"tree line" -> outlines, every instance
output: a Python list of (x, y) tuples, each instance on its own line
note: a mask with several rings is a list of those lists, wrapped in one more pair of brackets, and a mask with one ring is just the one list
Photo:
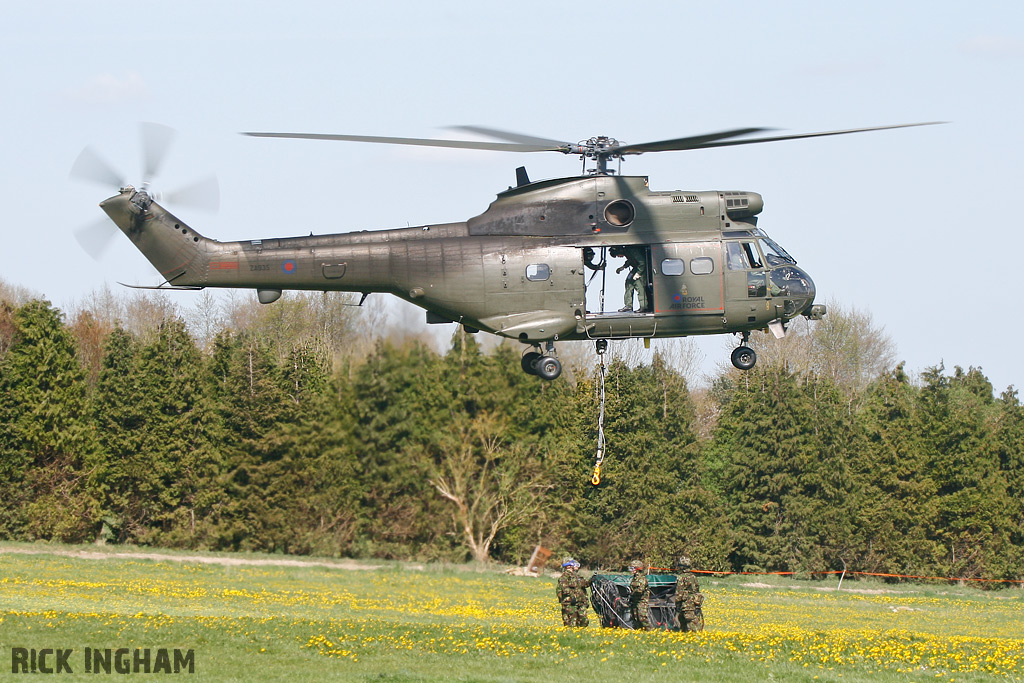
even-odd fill
[(268, 307), (242, 303), (211, 324), (198, 325), (161, 306), (93, 306), (70, 319), (41, 298), (0, 301), (0, 538), (118, 543), (182, 548), (450, 561), (495, 559), (522, 565), (538, 543), (577, 557), (588, 566), (618, 569), (635, 556), (663, 566), (681, 552), (711, 571), (811, 571), (844, 568), (881, 573), (1021, 580), (1024, 566), (1024, 411), (1012, 387), (997, 396), (981, 369), (935, 366), (913, 379), (892, 358), (891, 344), (856, 312), (830, 306), (831, 325), (798, 329), (782, 343), (760, 339), (758, 367), (746, 373), (723, 368), (707, 388), (693, 389), (669, 352), (643, 361), (612, 355), (605, 374), (607, 450), (599, 486), (590, 483), (596, 448), (599, 379), (592, 355), (580, 353), (570, 378), (548, 383), (519, 371), (519, 345), (501, 344), (486, 352), (473, 334), (457, 331), (447, 352), (439, 353), (421, 339), (368, 338), (341, 294), (290, 296)]

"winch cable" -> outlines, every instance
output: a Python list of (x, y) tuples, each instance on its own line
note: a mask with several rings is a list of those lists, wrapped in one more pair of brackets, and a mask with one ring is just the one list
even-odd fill
[(601, 479), (601, 469), (605, 454), (605, 444), (604, 423), (606, 398), (605, 387), (605, 375), (606, 371), (605, 358), (605, 353), (607, 346), (607, 340), (597, 340), (596, 345), (599, 361), (598, 394), (599, 406), (598, 430), (596, 459), (591, 480), (592, 485), (599, 486)]

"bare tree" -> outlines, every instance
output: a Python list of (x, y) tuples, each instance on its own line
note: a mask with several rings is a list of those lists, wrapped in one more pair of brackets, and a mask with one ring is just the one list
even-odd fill
[(208, 350), (217, 333), (224, 329), (225, 323), (225, 316), (223, 312), (223, 307), (216, 294), (209, 289), (204, 289), (195, 299), (192, 305), (185, 312), (185, 319), (191, 333), (197, 344), (201, 349)]
[[(327, 349), (334, 363), (353, 354), (353, 346), (365, 337), (371, 337), (379, 328), (375, 323), (363, 324), (362, 318), (375, 315), (369, 307), (357, 308), (352, 294), (341, 292), (287, 292), (278, 301), (266, 305), (260, 304), (252, 293), (230, 292), (226, 298), (222, 315), (226, 325), (235, 331), (255, 333), (270, 340), (277, 355), (284, 359), (293, 349), (313, 345)], [(369, 349), (373, 344), (363, 344)]]
[(0, 301), (5, 301), (14, 307), (18, 307), (26, 303), (30, 300), (44, 298), (40, 295), (22, 286), (8, 284), (0, 277)]
[(538, 481), (531, 465), (535, 457), (503, 439), (505, 430), (501, 420), (488, 413), (481, 413), (474, 418), (456, 417), (455, 427), (442, 443), (435, 475), (429, 482), (453, 505), (453, 519), (463, 536), (466, 545), (475, 560), (482, 562), (488, 561), (491, 546), (498, 533), (507, 528), (537, 515), (544, 507), (543, 492), (551, 487)]
[(77, 341), (78, 356), (85, 369), (91, 386), (95, 386), (101, 372), (105, 351), (105, 346), (107, 338), (114, 328), (110, 321), (98, 319), (89, 311), (80, 309), (75, 314), (69, 328)]
[(830, 377), (837, 385), (859, 391), (895, 364), (897, 355), (895, 343), (884, 331), (884, 327), (875, 327), (870, 313), (851, 307), (847, 309), (833, 301), (829, 303), (829, 314), (815, 325), (812, 336), (812, 350), (818, 374)]
[(896, 357), (896, 345), (883, 329), (874, 324), (870, 313), (844, 306), (830, 299), (827, 314), (822, 320), (812, 323), (800, 316), (790, 323), (787, 335), (782, 339), (776, 339), (771, 335), (756, 333), (750, 339), (758, 354), (758, 363), (780, 363), (786, 365), (792, 372), (800, 374), (815, 374), (829, 378), (842, 388), (855, 393), (861, 391), (874, 379), (894, 365)]
[(133, 334), (145, 344), (152, 343), (158, 337), (161, 325), (166, 321), (179, 317), (178, 305), (162, 293), (154, 292), (138, 291), (124, 299), (123, 306), (124, 315), (122, 319), (124, 328)]

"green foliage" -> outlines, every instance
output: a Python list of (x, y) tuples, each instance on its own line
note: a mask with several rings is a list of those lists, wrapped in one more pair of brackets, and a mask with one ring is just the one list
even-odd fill
[[(657, 353), (649, 365), (612, 361), (606, 374), (606, 454), (600, 486), (590, 484), (596, 446), (598, 375), (582, 370), (570, 381), (546, 382), (520, 371), (517, 344), (501, 344), (488, 353), (460, 327), (445, 355), (413, 340), (400, 344), (380, 339), (365, 358), (340, 355), (354, 328), (341, 298), (311, 295), (292, 298), (279, 311), (240, 307), (229, 317), (250, 316), (197, 346), (182, 321), (161, 305), (144, 306), (144, 325), (82, 314), (70, 328), (46, 301), (0, 302), (0, 538), (134, 543), (192, 548), (450, 561), (495, 559), (523, 564), (538, 543), (600, 567), (619, 568), (634, 557), (665, 566), (683, 552), (704, 568), (810, 571), (846, 567), (886, 573), (1020, 579), (1024, 558), (1024, 411), (1012, 387), (997, 398), (981, 369), (930, 367), (914, 385), (901, 366), (849, 376), (796, 361), (796, 347), (779, 348), (778, 362), (762, 362), (753, 372), (724, 372), (702, 398), (718, 419), (698, 437), (694, 402), (682, 373)], [(842, 367), (857, 369), (856, 344), (844, 344)], [(848, 328), (830, 328), (840, 342)]]
[(803, 569), (818, 562), (819, 519), (815, 519), (816, 495), (821, 493), (810, 479), (819, 467), (828, 468), (819, 462), (821, 451), (819, 441), (807, 426), (812, 424), (813, 406), (793, 375), (780, 365), (747, 372), (740, 381), (726, 411), (727, 418), (715, 437), (727, 451), (724, 487), (724, 501), (735, 536), (735, 546), (731, 554), (732, 565), (749, 570), (763, 570), (768, 567), (783, 567), (788, 570)]
[(84, 540), (89, 538), (99, 514), (85, 476), (94, 445), (87, 422), (84, 418), (86, 401), (84, 372), (77, 358), (72, 337), (64, 327), (61, 313), (45, 301), (33, 300), (14, 310), (9, 319), (11, 329), (10, 344), (0, 361), (0, 533), (9, 538), (56, 538), (64, 540)]

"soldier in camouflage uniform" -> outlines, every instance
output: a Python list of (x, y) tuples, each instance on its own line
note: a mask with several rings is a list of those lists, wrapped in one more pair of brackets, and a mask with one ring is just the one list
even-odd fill
[(563, 573), (558, 582), (556, 594), (561, 605), (563, 624), (567, 627), (587, 627), (589, 623), (587, 614), (588, 606), (587, 588), (590, 584), (590, 580), (582, 577), (578, 572), (580, 565), (577, 561), (570, 557), (565, 559), (562, 565)]
[(692, 563), (688, 557), (684, 556), (677, 559), (676, 568), (679, 573), (675, 595), (677, 623), (681, 631), (702, 631), (704, 627), (704, 619), (701, 607), (704, 599), (703, 595), (699, 590), (699, 585), (697, 579), (692, 570)]
[(632, 577), (630, 583), (630, 590), (629, 601), (631, 616), (631, 620), (634, 629), (642, 628), (647, 631), (651, 629), (649, 614), (649, 601), (650, 591), (647, 577), (644, 571), (644, 566), (642, 562), (635, 560), (630, 563), (629, 567), (632, 572)]

